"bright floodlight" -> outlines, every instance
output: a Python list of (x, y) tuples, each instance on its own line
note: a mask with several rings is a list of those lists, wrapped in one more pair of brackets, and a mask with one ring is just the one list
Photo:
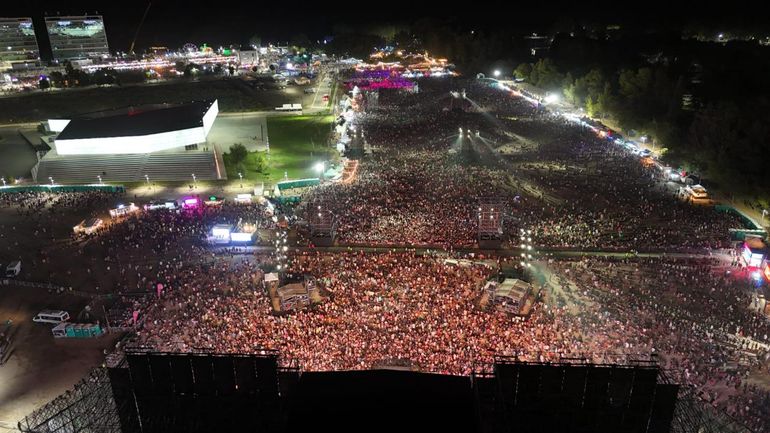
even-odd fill
[(315, 167), (314, 167), (317, 172), (322, 173), (324, 170), (324, 166), (325, 166), (324, 162), (320, 162), (316, 164)]
[(499, 70), (495, 70), (493, 73), (493, 74), (495, 77), (499, 77), (501, 75), (501, 71)]
[(547, 104), (551, 104), (555, 103), (559, 101), (559, 97), (558, 94), (552, 93), (550, 93), (545, 97), (544, 102)]
[(214, 237), (223, 238), (229, 238), (230, 236), (231, 230), (227, 227), (223, 227), (215, 226), (212, 230), (212, 234)]

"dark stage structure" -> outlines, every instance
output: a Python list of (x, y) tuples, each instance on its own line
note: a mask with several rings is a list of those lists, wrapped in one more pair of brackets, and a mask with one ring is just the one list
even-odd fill
[(524, 433), (549, 432), (664, 433), (670, 431), (677, 399), (678, 385), (659, 382), (659, 368), (655, 364), (642, 362), (627, 364), (598, 365), (579, 362), (545, 363), (522, 362), (515, 359), (501, 357), (496, 360), (492, 377), (479, 377), (474, 382), (474, 389), (481, 414), (483, 432), (520, 432)]
[(75, 388), (18, 422), (22, 432), (60, 433), (99, 432), (116, 433), (233, 432), (386, 431), (411, 432), (442, 431), (463, 432), (580, 433), (749, 432), (733, 421), (705, 411), (690, 394), (669, 380), (654, 361), (630, 361), (614, 364), (591, 364), (579, 358), (556, 363), (532, 363), (504, 357), (466, 377), (412, 371), (399, 367), (360, 371), (302, 372), (297, 368), (279, 367), (278, 352), (264, 350), (254, 354), (170, 353), (131, 351), (107, 368), (98, 368)]

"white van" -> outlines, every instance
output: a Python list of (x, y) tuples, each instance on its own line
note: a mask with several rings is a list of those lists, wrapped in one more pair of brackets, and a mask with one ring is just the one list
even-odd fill
[(6, 268), (6, 277), (13, 277), (17, 276), (20, 272), (21, 268), (21, 261), (16, 260), (10, 263)]
[(40, 323), (48, 323), (57, 324), (68, 321), (70, 317), (68, 312), (60, 310), (44, 310), (39, 313), (33, 318), (33, 322)]

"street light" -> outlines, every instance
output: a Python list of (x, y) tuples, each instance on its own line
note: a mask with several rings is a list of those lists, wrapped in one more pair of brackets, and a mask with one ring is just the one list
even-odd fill
[(191, 174), (194, 184), (194, 187), (197, 188), (197, 185), (196, 176), (193, 172), (193, 174)]
[(146, 173), (144, 176), (146, 180), (146, 182), (149, 188), (150, 184), (149, 177)]
[(103, 183), (102, 179), (100, 175), (97, 175), (98, 181), (100, 185), (103, 185)]
[(6, 185), (6, 181), (4, 177), (0, 177), (0, 180), (2, 180), (3, 186), (4, 188)]
[(243, 179), (242, 174), (241, 172), (238, 172), (238, 175), (240, 179), (240, 186), (242, 189), (243, 185), (242, 180)]
[(51, 183), (51, 186), (55, 185), (54, 184), (54, 180), (53, 178), (49, 176), (49, 179)]
[(499, 77), (501, 75), (501, 71), (499, 70), (494, 70), (493, 74), (495, 77)]
[(324, 180), (323, 179), (325, 168), (325, 163), (323, 160), (315, 165), (315, 170), (319, 172), (319, 174), (320, 180)]

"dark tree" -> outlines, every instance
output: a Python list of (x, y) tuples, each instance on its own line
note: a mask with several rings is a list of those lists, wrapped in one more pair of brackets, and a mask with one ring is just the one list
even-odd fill
[(244, 145), (240, 143), (236, 143), (231, 146), (229, 153), (231, 159), (233, 163), (237, 165), (241, 163), (246, 159), (248, 152)]
[(327, 45), (327, 50), (330, 54), (342, 56), (350, 56), (358, 58), (367, 58), (372, 53), (375, 48), (384, 44), (384, 39), (376, 35), (348, 33), (336, 36), (332, 42)]

